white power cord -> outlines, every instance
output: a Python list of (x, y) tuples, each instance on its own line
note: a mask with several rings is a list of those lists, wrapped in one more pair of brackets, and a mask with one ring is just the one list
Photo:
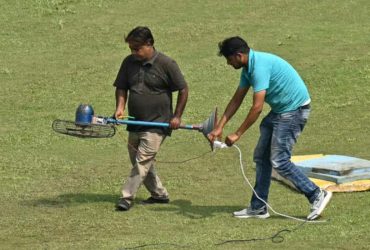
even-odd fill
[[(252, 185), (246, 175), (245, 176), (244, 168), (242, 160), (242, 153), (239, 147), (234, 144), (233, 147), (234, 147), (238, 150), (239, 154), (240, 167), (242, 172), (243, 177), (257, 198), (262, 202), (275, 214), (291, 219), (303, 222), (318, 223), (327, 222), (325, 221), (313, 221), (305, 219), (302, 219), (295, 217), (283, 214), (276, 211), (266, 202), (261, 198), (258, 195), (254, 189)], [(214, 141), (213, 146), (213, 148), (214, 150), (219, 148), (221, 149), (225, 148), (229, 148), (225, 143), (218, 141)]]

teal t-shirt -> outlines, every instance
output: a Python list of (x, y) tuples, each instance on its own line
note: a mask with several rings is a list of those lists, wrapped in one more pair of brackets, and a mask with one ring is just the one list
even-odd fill
[(248, 68), (244, 67), (241, 73), (241, 77), (239, 86), (243, 88), (251, 86), (254, 92), (258, 92), (264, 90), (266, 90), (265, 102), (269, 104), (273, 112), (278, 113), (282, 113), (295, 110), (310, 100), (310, 97), (306, 85), (293, 67), (285, 60), (275, 55), (268, 53), (255, 51), (251, 49), (249, 53)]

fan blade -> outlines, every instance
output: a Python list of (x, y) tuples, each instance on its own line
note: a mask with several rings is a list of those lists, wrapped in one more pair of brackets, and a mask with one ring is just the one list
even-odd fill
[(98, 124), (76, 125), (73, 121), (59, 120), (54, 120), (52, 125), (53, 131), (71, 136), (73, 136), (83, 138), (109, 138), (114, 136), (116, 131), (116, 129), (113, 125), (105, 124)]

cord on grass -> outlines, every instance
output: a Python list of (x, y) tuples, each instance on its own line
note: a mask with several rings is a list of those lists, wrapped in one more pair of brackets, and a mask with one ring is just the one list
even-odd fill
[(228, 240), (223, 241), (214, 245), (218, 246), (230, 243), (239, 243), (250, 242), (261, 241), (270, 240), (274, 243), (281, 243), (286, 239), (280, 234), (286, 233), (290, 233), (295, 231), (299, 228), (303, 226), (307, 221), (304, 221), (292, 229), (285, 228), (277, 232), (273, 235), (271, 237), (259, 238), (242, 239)]

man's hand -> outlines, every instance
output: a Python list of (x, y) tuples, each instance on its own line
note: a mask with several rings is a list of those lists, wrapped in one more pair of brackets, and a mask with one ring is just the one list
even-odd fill
[(114, 118), (117, 119), (119, 119), (123, 117), (124, 113), (124, 111), (122, 110), (116, 110), (114, 114)]
[(218, 138), (221, 138), (222, 136), (222, 130), (223, 132), (222, 128), (216, 128), (210, 132), (207, 136), (210, 141), (212, 142)]
[(229, 135), (228, 135), (225, 140), (226, 145), (230, 147), (237, 141), (241, 138), (240, 137), (238, 134), (234, 133)]
[(181, 119), (178, 117), (174, 117), (171, 119), (169, 124), (171, 129), (177, 129), (179, 128), (181, 123)]

